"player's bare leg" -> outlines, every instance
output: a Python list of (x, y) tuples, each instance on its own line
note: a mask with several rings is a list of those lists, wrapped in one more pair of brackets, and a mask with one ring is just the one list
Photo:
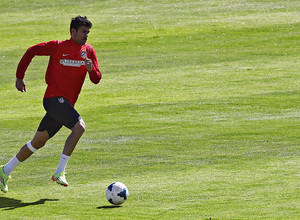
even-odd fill
[(5, 194), (8, 190), (8, 188), (7, 183), (10, 178), (10, 173), (22, 162), (28, 158), (38, 149), (44, 146), (47, 141), (49, 138), (48, 132), (46, 131), (37, 131), (33, 139), (24, 145), (20, 150), (17, 155), (12, 158), (5, 166), (1, 166), (0, 169), (0, 177), (1, 181), (0, 185), (1, 189)]
[(34, 151), (39, 149), (43, 147), (49, 138), (49, 135), (47, 131), (37, 131), (35, 134), (34, 138), (31, 140), (31, 144), (34, 149), (31, 148), (31, 151), (30, 148), (29, 143), (25, 144), (20, 150), (16, 156), (19, 161), (22, 162), (31, 156), (34, 152)]
[(72, 131), (65, 143), (65, 145), (58, 167), (55, 173), (56, 174), (52, 176), (52, 180), (57, 182), (59, 184), (64, 186), (68, 186), (68, 183), (65, 176), (65, 169), (68, 161), (80, 138), (84, 132), (85, 130), (85, 125), (84, 120), (80, 119), (71, 130)]
[(84, 119), (80, 119), (71, 130), (72, 132), (67, 139), (65, 143), (65, 146), (63, 150), (63, 154), (68, 155), (66, 156), (71, 156), (71, 155), (77, 144), (80, 138), (84, 132), (85, 130), (85, 124), (83, 120)]

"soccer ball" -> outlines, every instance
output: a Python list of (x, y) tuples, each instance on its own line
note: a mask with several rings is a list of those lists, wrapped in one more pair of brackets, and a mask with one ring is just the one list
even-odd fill
[(119, 182), (113, 182), (107, 187), (106, 192), (106, 197), (108, 201), (112, 204), (117, 205), (119, 205), (125, 202), (127, 199), (129, 195), (129, 193), (128, 189), (123, 183)]

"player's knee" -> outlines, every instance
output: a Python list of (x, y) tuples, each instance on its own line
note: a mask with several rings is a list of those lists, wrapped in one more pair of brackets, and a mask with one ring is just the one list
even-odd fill
[(36, 132), (35, 136), (34, 137), (31, 141), (31, 145), (36, 149), (38, 149), (44, 146), (49, 138), (48, 132), (46, 131), (38, 132), (40, 131)]
[(83, 134), (85, 131), (85, 124), (83, 120), (81, 119), (80, 119), (73, 128), (73, 130), (72, 128), (73, 132), (75, 132), (79, 134)]
[(33, 139), (31, 142), (32, 146), (37, 149), (42, 148), (46, 143), (48, 139), (44, 138), (45, 139)]
[(38, 140), (40, 141), (36, 141), (31, 145), (35, 148), (38, 149), (43, 147), (46, 143), (46, 141), (44, 140)]

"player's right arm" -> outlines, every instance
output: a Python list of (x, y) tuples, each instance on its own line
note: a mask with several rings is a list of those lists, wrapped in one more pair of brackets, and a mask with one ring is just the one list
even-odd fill
[(26, 92), (26, 84), (24, 80), (22, 79), (18, 79), (17, 77), (16, 82), (16, 86), (17, 90), (21, 91), (22, 92)]
[(57, 44), (58, 46), (59, 41), (48, 41), (50, 42), (46, 42), (38, 44), (29, 48), (25, 53), (19, 63), (16, 74), (16, 87), (19, 91), (23, 92), (24, 90), (26, 93), (26, 85), (24, 80), (25, 74), (26, 71), (34, 56), (50, 56), (54, 55), (57, 49)]

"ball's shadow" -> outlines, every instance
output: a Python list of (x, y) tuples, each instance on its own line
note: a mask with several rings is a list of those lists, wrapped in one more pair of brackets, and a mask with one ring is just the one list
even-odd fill
[(112, 206), (100, 206), (96, 208), (99, 209), (109, 209), (120, 208), (123, 206), (117, 206), (119, 205), (115, 206), (116, 205)]

